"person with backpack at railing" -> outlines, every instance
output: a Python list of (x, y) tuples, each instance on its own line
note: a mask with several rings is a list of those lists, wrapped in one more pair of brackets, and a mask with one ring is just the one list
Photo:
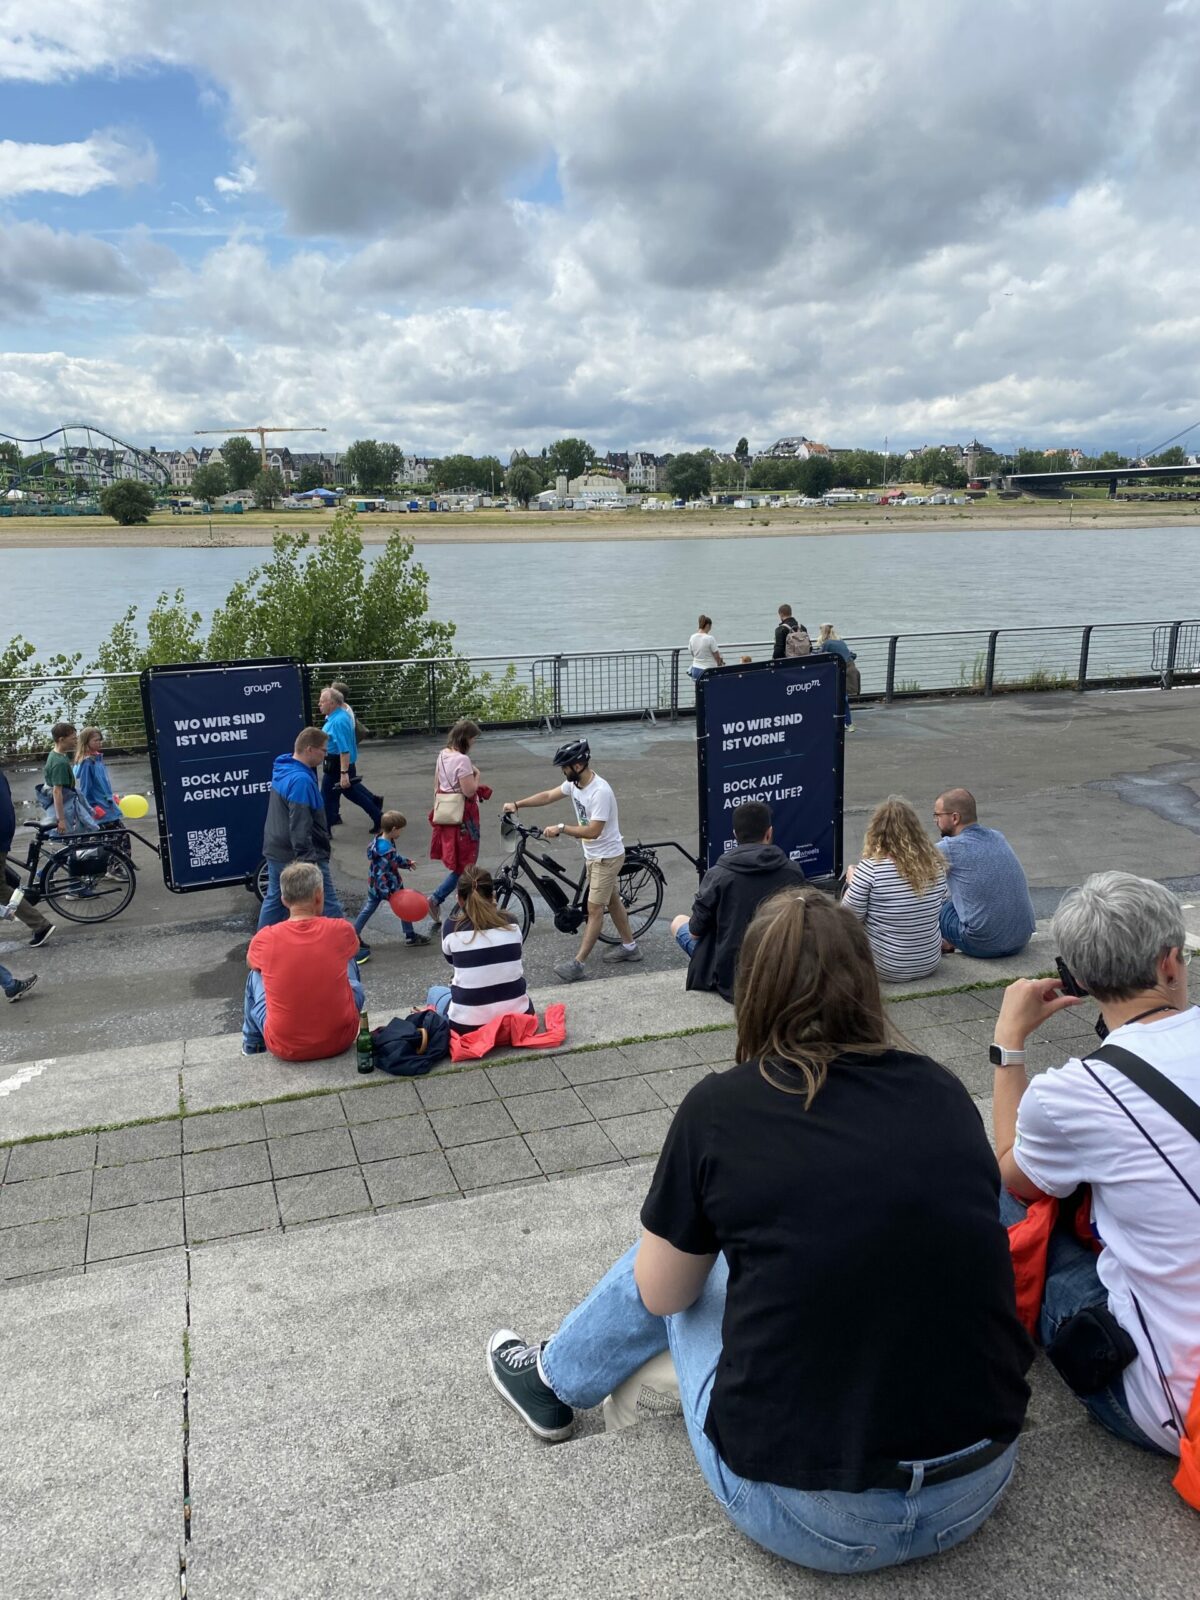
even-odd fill
[(791, 605), (784, 603), (778, 607), (779, 623), (775, 630), (772, 659), (776, 660), (810, 655), (813, 647), (811, 639), (804, 625), (794, 618)]
[[(1095, 874), (1063, 898), (1052, 924), (1062, 980), (1020, 980), (1008, 986), (997, 1018), (993, 1042), (995, 1143), (1003, 1181), (1002, 1218), (1012, 1226), (1019, 1305), (1031, 1288), (1030, 1319), (1056, 1368), (1096, 1421), (1114, 1435), (1152, 1453), (1182, 1458), (1175, 1487), (1200, 1510), (1200, 1007), (1189, 1003), (1186, 928), (1181, 904), (1162, 884), (1118, 871)], [(1025, 1043), (1054, 1013), (1079, 1004), (1084, 993), (1096, 997), (1106, 1035), (1099, 1050), (1032, 1078), (1025, 1073)], [(1045, 1197), (1063, 1200), (1087, 1184), (1083, 1230), (1049, 1232), (1055, 1208)], [(1022, 1241), (1041, 1216), (1043, 1242), (1034, 1279)]]

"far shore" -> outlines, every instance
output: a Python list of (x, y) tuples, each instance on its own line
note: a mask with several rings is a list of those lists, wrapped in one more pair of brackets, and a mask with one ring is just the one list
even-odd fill
[[(360, 514), (355, 525), (365, 545), (380, 545), (397, 532), (417, 545), (692, 539), (808, 537), (887, 532), (956, 534), (1045, 528), (1056, 532), (1099, 527), (1136, 530), (1167, 526), (1200, 527), (1200, 503), (1131, 504), (1090, 497), (1070, 504), (1057, 500), (990, 501), (956, 507), (907, 509), (865, 505), (828, 510), (780, 509), (600, 513), (478, 512), (472, 513)], [(148, 524), (125, 528), (101, 517), (0, 519), (0, 550), (88, 547), (269, 547), (277, 530), (308, 531), (318, 540), (333, 518), (327, 512), (275, 513), (204, 517), (156, 513)]]

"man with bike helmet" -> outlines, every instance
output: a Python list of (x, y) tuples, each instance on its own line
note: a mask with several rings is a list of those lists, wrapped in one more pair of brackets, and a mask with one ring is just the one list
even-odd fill
[(585, 738), (565, 742), (554, 754), (553, 763), (561, 769), (564, 779), (561, 785), (504, 805), (505, 812), (516, 813), (522, 808), (552, 804), (567, 796), (573, 801), (576, 822), (552, 825), (543, 831), (548, 840), (564, 834), (581, 840), (588, 878), (587, 917), (576, 957), (555, 966), (554, 971), (565, 982), (580, 981), (588, 976), (584, 964), (599, 938), (606, 909), (623, 943), (603, 956), (605, 963), (637, 962), (643, 959), (619, 893), (619, 874), (626, 858), (619, 828), (617, 802), (612, 787), (590, 768), (590, 745)]

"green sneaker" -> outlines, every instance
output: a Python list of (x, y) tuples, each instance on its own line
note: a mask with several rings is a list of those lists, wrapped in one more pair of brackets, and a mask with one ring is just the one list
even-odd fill
[(536, 1436), (548, 1442), (559, 1442), (569, 1437), (574, 1428), (574, 1414), (571, 1408), (560, 1401), (551, 1388), (542, 1381), (537, 1364), (541, 1345), (526, 1345), (516, 1333), (508, 1329), (502, 1329), (493, 1334), (487, 1345), (488, 1368), (491, 1381), (503, 1400), (513, 1408)]

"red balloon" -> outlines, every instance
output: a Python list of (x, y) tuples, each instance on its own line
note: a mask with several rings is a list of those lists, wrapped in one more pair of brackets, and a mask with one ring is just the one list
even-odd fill
[(414, 923), (427, 917), (429, 913), (429, 906), (427, 898), (418, 892), (404, 887), (392, 893), (388, 898), (389, 905), (396, 916), (403, 920)]

